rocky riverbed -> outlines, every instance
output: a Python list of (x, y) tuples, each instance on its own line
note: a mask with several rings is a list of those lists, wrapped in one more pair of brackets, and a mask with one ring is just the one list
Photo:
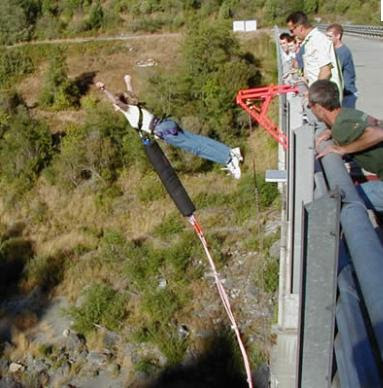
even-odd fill
[[(36, 288), (28, 296), (18, 296), (3, 302), (0, 306), (0, 333), (2, 341), (2, 357), (0, 361), (0, 388), (25, 387), (76, 387), (80, 388), (157, 387), (194, 387), (233, 386), (234, 381), (238, 381), (238, 387), (245, 386), (237, 377), (223, 372), (220, 377), (210, 373), (213, 368), (225, 368), (225, 344), (218, 338), (212, 340), (213, 348), (220, 348), (220, 352), (214, 351), (202, 356), (191, 350), (186, 352), (185, 360), (179, 368), (168, 370), (166, 357), (154, 346), (147, 343), (131, 343), (122, 335), (95, 324), (96, 333), (90, 344), (86, 338), (73, 330), (71, 319), (64, 312), (70, 305), (65, 297), (55, 297), (48, 299), (40, 289)], [(251, 267), (256, 264), (258, 252), (242, 251), (240, 244), (231, 249), (229, 262), (222, 268), (221, 273), (224, 286), (239, 318), (239, 325), (242, 332), (246, 334), (246, 343), (259, 343), (267, 347), (270, 340), (270, 322), (274, 312), (275, 300), (257, 286), (253, 278)], [(227, 324), (210, 272), (206, 271), (203, 276), (205, 282), (210, 282), (209, 292), (204, 295), (196, 308), (196, 321), (179, 323), (179, 336), (189, 337), (194, 341), (215, 337), (219, 328)], [(262, 364), (254, 374), (258, 387), (267, 387), (268, 364)], [(266, 236), (275, 234), (279, 227), (279, 220), (271, 219), (265, 225)], [(277, 257), (279, 252), (279, 241), (269, 248), (269, 255)], [(155, 367), (147, 364), (139, 365), (149, 357), (156, 360)], [(195, 325), (195, 322), (208, 322), (212, 322), (212, 326)], [(166, 282), (160, 285), (166, 287)]]

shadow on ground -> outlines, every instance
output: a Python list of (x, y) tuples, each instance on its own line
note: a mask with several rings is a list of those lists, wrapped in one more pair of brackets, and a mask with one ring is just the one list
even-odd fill
[(79, 91), (82, 96), (86, 94), (89, 90), (91, 85), (93, 84), (96, 74), (95, 70), (91, 72), (85, 72), (78, 76), (74, 81), (79, 90)]
[[(23, 236), (23, 232), (26, 226), (22, 223), (15, 223), (0, 235), (0, 342), (11, 342), (13, 328), (22, 331), (28, 329), (38, 323), (49, 304), (48, 296), (50, 291), (61, 281), (63, 273), (63, 267), (62, 263), (64, 258), (60, 256), (53, 258), (45, 258), (42, 261), (35, 257), (35, 253), (32, 242)], [(33, 270), (33, 282), (30, 286), (25, 282), (27, 274)]]
[(163, 371), (156, 380), (144, 385), (145, 388), (216, 388), (234, 387), (236, 388), (247, 387), (247, 382), (242, 368), (240, 356), (234, 350), (235, 345), (229, 335), (225, 335), (225, 330), (223, 334), (219, 334), (213, 338), (205, 352), (197, 358), (185, 364), (169, 368)]
[(0, 297), (2, 300), (6, 297), (18, 292), (18, 285), (23, 273), (26, 262), (34, 255), (32, 244), (30, 241), (22, 237), (22, 233), (25, 227), (25, 225), (21, 223), (17, 223), (7, 230), (0, 238)]

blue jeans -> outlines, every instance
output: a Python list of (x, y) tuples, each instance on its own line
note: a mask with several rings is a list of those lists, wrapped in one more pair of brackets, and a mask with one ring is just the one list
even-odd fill
[(205, 136), (194, 134), (186, 130), (180, 128), (177, 123), (170, 119), (166, 119), (157, 124), (154, 130), (154, 134), (161, 138), (167, 143), (171, 145), (182, 149), (202, 158), (221, 164), (225, 165), (231, 160), (230, 151), (231, 149), (226, 145), (220, 142)]
[(357, 186), (356, 187), (358, 192), (367, 206), (367, 208), (372, 209), (378, 212), (383, 212), (383, 181), (379, 180), (377, 181), (370, 181)]
[(355, 108), (357, 97), (355, 94), (351, 93), (352, 94), (344, 94), (342, 101), (342, 107), (353, 108)]

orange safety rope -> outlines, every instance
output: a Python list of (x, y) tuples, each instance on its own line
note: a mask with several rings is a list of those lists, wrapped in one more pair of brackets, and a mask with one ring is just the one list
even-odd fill
[(205, 238), (201, 227), (193, 214), (188, 219), (193, 227), (201, 242), (204, 248), (206, 254), (208, 258), (209, 263), (212, 269), (216, 285), (223, 304), (227, 314), (231, 323), (231, 327), (235, 332), (237, 339), (242, 355), (246, 372), (248, 384), (249, 388), (253, 388), (250, 365), (247, 353), (241, 338), (238, 326), (233, 315), (230, 304), (229, 299), (225, 290), (219, 277), (213, 260), (208, 249), (207, 243)]

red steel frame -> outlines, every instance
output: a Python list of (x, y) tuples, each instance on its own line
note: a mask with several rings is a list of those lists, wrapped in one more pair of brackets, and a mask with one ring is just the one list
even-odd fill
[(267, 115), (270, 104), (273, 98), (278, 95), (291, 92), (297, 93), (299, 89), (295, 86), (287, 85), (270, 85), (268, 86), (241, 90), (237, 93), (236, 100), (237, 104), (239, 105), (256, 121), (277, 141), (282, 145), (285, 150), (288, 146), (288, 138), (279, 128)]

